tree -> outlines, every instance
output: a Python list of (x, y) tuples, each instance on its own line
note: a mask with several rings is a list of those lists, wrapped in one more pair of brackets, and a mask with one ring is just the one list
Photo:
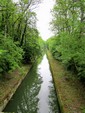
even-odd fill
[(20, 0), (19, 3), (13, 3), (13, 1), (11, 0), (5, 1), (7, 0), (0, 0), (0, 73), (10, 72), (8, 71), (12, 70), (16, 69), (15, 68), (20, 66), (22, 62), (27, 63), (32, 62), (42, 53), (40, 52), (41, 48), (39, 42), (39, 35), (38, 31), (36, 27), (36, 15), (34, 11), (33, 13), (33, 9), (37, 7), (37, 6), (40, 2), (40, 0)]
[(84, 60), (85, 56), (85, 46), (83, 45), (85, 40), (84, 41), (85, 33), (85, 25), (84, 27), (85, 21), (85, 14), (84, 16), (85, 10), (85, 1), (83, 0), (57, 0), (53, 9), (52, 13), (54, 18), (53, 19), (51, 23), (52, 29), (54, 32), (55, 30), (55, 38), (50, 39), (51, 44), (50, 44), (48, 39), (48, 44), (50, 48), (51, 52), (52, 50), (53, 55), (56, 59), (60, 60), (66, 65), (67, 69), (69, 69), (77, 73), (78, 77), (78, 78), (82, 79), (83, 78), (85, 82), (85, 70), (84, 72), (85, 64)]

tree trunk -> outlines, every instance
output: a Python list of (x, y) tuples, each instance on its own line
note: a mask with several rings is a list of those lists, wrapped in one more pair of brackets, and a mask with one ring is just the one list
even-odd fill
[(26, 32), (27, 24), (27, 19), (25, 22), (25, 26), (23, 32), (21, 36), (21, 40), (20, 45), (21, 47), (23, 45), (24, 37)]

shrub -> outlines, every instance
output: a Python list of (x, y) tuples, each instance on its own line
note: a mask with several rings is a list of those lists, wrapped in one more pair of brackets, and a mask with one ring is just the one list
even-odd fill
[(23, 47), (24, 53), (23, 60), (24, 58), (24, 63), (27, 63), (35, 61), (36, 57), (40, 55), (40, 47), (37, 40), (34, 38), (33, 40), (32, 36), (26, 43)]
[(10, 37), (5, 37), (2, 35), (0, 35), (0, 46), (2, 53), (1, 51), (0, 58), (0, 73), (4, 73), (10, 71), (8, 70), (13, 70), (18, 67), (19, 67), (20, 63), (22, 59), (23, 51), (22, 49), (16, 46)]
[(75, 34), (77, 33), (73, 34), (70, 34), (66, 32), (62, 32), (58, 37), (54, 37), (56, 38), (54, 42), (53, 43), (53, 39), (50, 39), (51, 44), (50, 42), (49, 46), (50, 44), (50, 49), (55, 59), (61, 60), (62, 62), (67, 68), (68, 69), (76, 73), (78, 78), (83, 80), (84, 82), (85, 80), (85, 38), (80, 38)]

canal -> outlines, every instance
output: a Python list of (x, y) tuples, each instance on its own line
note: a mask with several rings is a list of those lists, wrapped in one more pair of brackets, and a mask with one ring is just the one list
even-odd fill
[(27, 75), (22, 83), (19, 87), (14, 95), (7, 105), (3, 112), (8, 112), (25, 113), (60, 113), (58, 103), (56, 94), (53, 82), (52, 77), (50, 70), (50, 69), (47, 57), (48, 56), (44, 55), (41, 61), (42, 62), (36, 62)]

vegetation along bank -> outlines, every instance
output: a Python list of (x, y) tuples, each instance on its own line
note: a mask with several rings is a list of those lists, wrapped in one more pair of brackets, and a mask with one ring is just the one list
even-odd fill
[[(44, 48), (44, 42), (39, 35), (39, 33), (36, 27), (36, 15), (34, 11), (33, 13), (33, 9), (37, 7), (37, 6), (40, 2), (40, 0), (30, 0), (32, 1), (24, 0), (19, 0), (19, 2), (18, 3), (14, 3), (13, 0), (0, 0), (0, 106), (3, 106), (4, 104), (4, 100), (7, 99), (8, 99), (9, 95), (15, 91), (15, 85), (17, 88), (17, 84), (19, 84), (25, 76), (29, 70), (30, 64), (32, 65), (35, 60), (41, 55)], [(2, 110), (2, 107), (1, 108)]]
[(52, 54), (48, 53), (49, 63), (50, 61), (51, 68), (53, 75), (56, 87), (57, 87), (58, 95), (60, 103), (61, 106), (64, 112), (65, 113), (85, 113), (85, 72), (85, 0), (56, 0), (52, 12), (53, 18), (50, 24), (51, 24), (51, 28), (54, 33), (54, 36), (47, 40), (47, 47), (50, 51)]
[(52, 54), (48, 51), (47, 54), (51, 69), (51, 70), (53, 77), (56, 90), (56, 91), (58, 98), (59, 103), (61, 111), (61, 113), (85, 113), (85, 88), (77, 78), (76, 80), (76, 76), (70, 72), (66, 70), (66, 68), (58, 61), (53, 58)]

